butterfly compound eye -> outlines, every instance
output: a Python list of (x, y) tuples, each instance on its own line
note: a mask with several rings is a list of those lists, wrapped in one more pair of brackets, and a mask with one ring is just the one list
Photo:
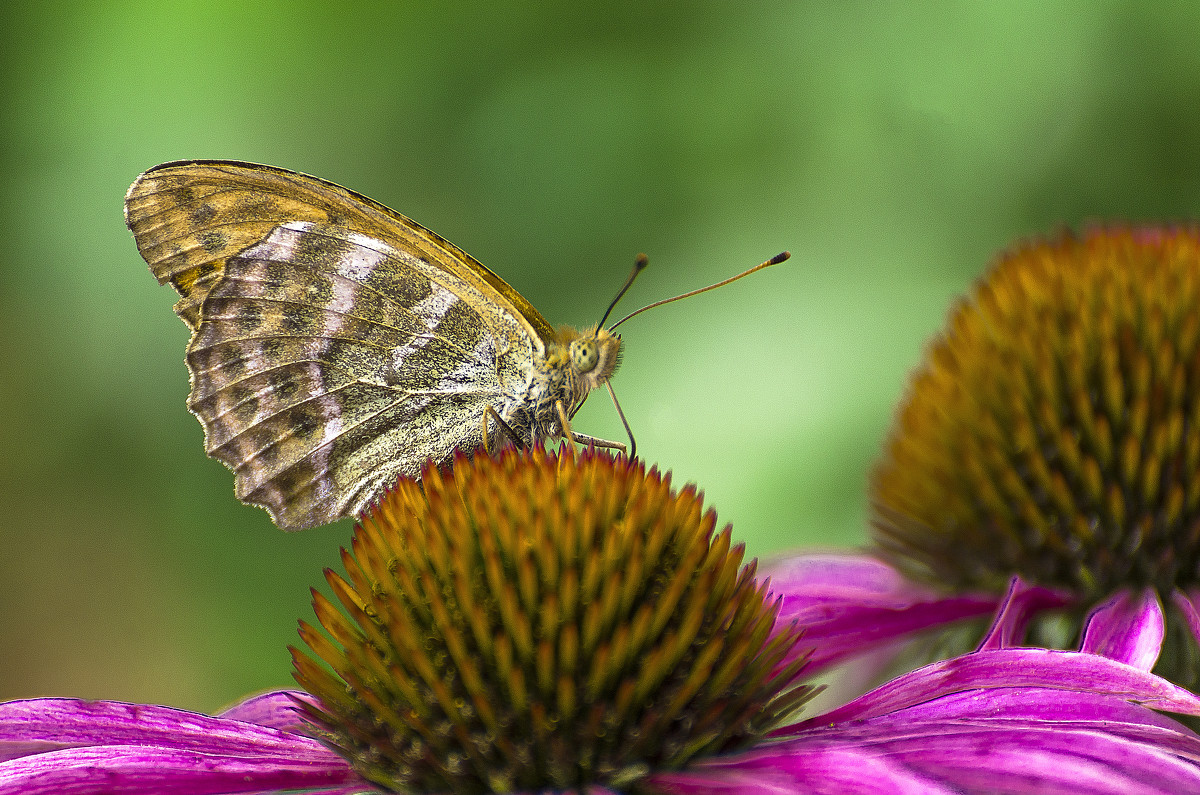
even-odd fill
[(599, 354), (594, 338), (582, 338), (572, 342), (569, 350), (572, 367), (577, 371), (583, 373), (589, 372), (597, 366), (599, 359)]

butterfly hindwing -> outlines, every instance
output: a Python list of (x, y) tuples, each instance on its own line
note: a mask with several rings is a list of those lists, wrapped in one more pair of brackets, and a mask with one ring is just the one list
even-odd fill
[[(451, 272), (417, 267), (420, 263), (382, 243), (338, 227), (295, 222), (276, 228), (263, 242), (231, 258), (200, 308), (200, 323), (187, 353), (193, 390), (188, 404), (205, 426), (208, 453), (234, 469), (238, 499), (267, 508), (280, 526), (304, 528), (358, 512), (401, 474), (416, 477), (425, 460), (445, 461), (456, 447), (474, 449), (480, 442), (481, 417), (488, 406), (503, 400), (505, 388), (529, 378), (521, 363), (529, 361), (531, 340), (521, 335), (518, 322), (477, 310), (484, 298)], [(381, 282), (403, 281), (404, 290), (381, 290)]]

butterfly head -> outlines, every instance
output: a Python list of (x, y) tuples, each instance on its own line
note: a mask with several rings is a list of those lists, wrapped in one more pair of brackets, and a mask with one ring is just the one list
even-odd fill
[(576, 383), (584, 387), (584, 394), (606, 383), (614, 374), (620, 362), (622, 350), (622, 341), (620, 336), (602, 327), (595, 327), (580, 332), (573, 329), (569, 331), (567, 353), (570, 366), (574, 372)]

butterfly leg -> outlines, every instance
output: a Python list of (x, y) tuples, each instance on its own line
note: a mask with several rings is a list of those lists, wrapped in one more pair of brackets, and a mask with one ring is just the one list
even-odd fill
[(496, 411), (490, 404), (485, 409), (482, 419), (483, 448), (485, 453), (490, 455), (492, 451), (488, 448), (491, 435), (489, 428), (489, 419), (494, 419), (498, 425), (501, 432), (519, 449), (523, 449), (526, 445), (513, 428)]
[(578, 433), (572, 433), (572, 441), (578, 444), (601, 448), (614, 449), (623, 454), (628, 454), (628, 449), (624, 443)]
[(562, 436), (577, 444), (601, 448), (616, 449), (623, 453), (627, 453), (627, 448), (623, 443), (612, 441), (575, 432), (571, 427), (569, 419), (566, 414), (564, 404), (559, 399), (556, 403), (556, 407), (562, 426)]

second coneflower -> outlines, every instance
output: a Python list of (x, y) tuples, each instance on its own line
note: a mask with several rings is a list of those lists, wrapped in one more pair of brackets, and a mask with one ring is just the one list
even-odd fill
[(871, 485), (875, 543), (880, 555), (916, 582), (961, 593), (1002, 593), (1012, 576), (1054, 591), (1078, 620), (1090, 606), (1115, 594), (1151, 591), (1168, 604), (1168, 639), (1159, 671), (1187, 686), (1200, 681), (1196, 660), (1197, 606), (1200, 593), (1200, 231), (1194, 228), (1110, 228), (1025, 245), (1004, 256), (956, 309), (910, 385)]

